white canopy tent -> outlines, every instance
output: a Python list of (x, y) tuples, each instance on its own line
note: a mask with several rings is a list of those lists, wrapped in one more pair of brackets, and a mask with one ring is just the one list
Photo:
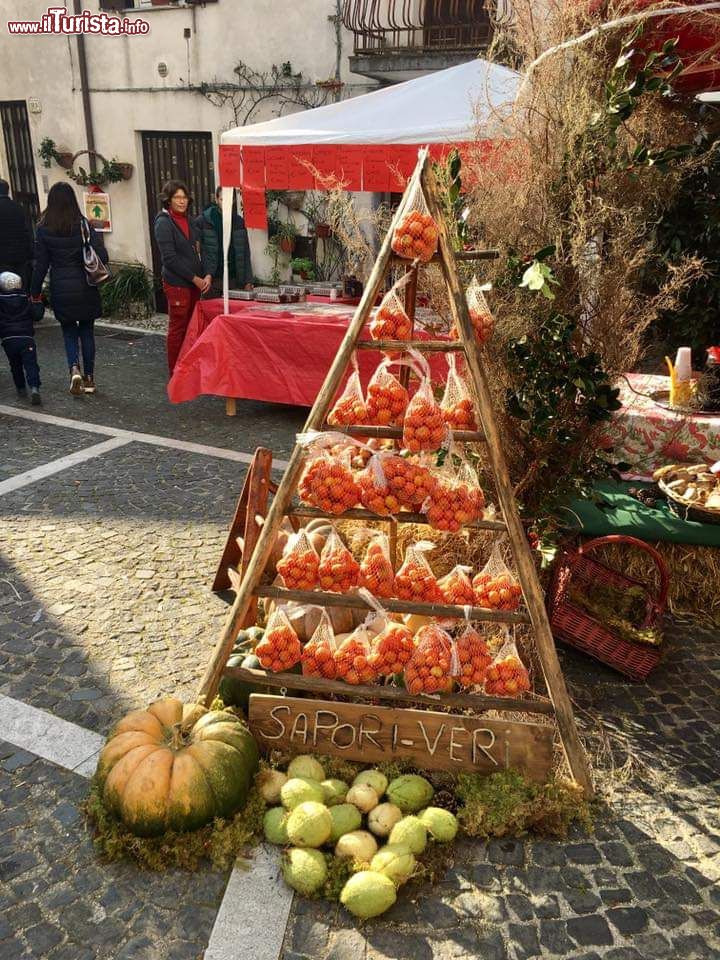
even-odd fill
[(521, 79), (519, 74), (503, 66), (477, 59), (466, 63), (356, 97), (310, 110), (227, 131), (221, 135), (221, 143), (260, 146), (306, 144), (418, 144), (476, 140), (479, 128), (484, 139), (497, 135), (500, 122), (514, 102)]
[[(504, 66), (477, 59), (463, 64), (329, 105), (226, 131), (221, 136), (221, 157), (219, 167), (223, 181), (223, 150), (239, 152), (238, 147), (272, 147), (337, 145), (344, 146), (451, 144), (503, 138), (503, 121), (510, 112), (521, 82), (520, 75)], [(228, 309), (228, 257), (233, 187), (223, 182), (222, 212), (225, 246), (224, 293), (225, 313)], [(233, 155), (233, 162), (240, 166), (240, 158)]]

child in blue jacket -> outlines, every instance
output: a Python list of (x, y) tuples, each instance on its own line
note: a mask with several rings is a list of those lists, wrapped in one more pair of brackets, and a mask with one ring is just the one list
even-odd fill
[(0, 274), (0, 341), (8, 358), (11, 372), (19, 397), (27, 397), (27, 390), (29, 386), (31, 403), (35, 405), (41, 405), (40, 384), (40, 373), (37, 357), (37, 347), (35, 342), (33, 324), (42, 318), (44, 311), (43, 303), (33, 303), (23, 290), (21, 278), (15, 273), (5, 271)]

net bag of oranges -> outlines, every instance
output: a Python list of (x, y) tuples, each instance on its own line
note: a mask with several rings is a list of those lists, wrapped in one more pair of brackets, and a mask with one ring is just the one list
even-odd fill
[(456, 356), (451, 354), (447, 357), (449, 370), (444, 393), (440, 406), (445, 422), (452, 430), (475, 431), (477, 426), (473, 400), (468, 386), (465, 380), (458, 372)]
[(349, 378), (342, 393), (336, 401), (327, 418), (330, 425), (342, 425), (346, 426), (364, 424), (368, 422), (368, 414), (355, 359), (354, 360), (355, 369)]
[(403, 563), (395, 575), (395, 594), (398, 599), (427, 603), (442, 603), (442, 594), (436, 578), (424, 554), (426, 551), (434, 549), (434, 543), (423, 541), (408, 547)]
[(335, 660), (336, 646), (333, 628), (327, 610), (323, 609), (319, 623), (312, 636), (303, 649), (301, 659), (303, 676), (317, 677), (330, 680), (336, 679), (337, 673)]
[(403, 445), (409, 452), (436, 451), (440, 447), (447, 433), (447, 427), (443, 413), (434, 397), (429, 365), (423, 357), (415, 353), (416, 363), (419, 367), (420, 384), (417, 391), (408, 404), (403, 421)]
[(367, 628), (363, 623), (354, 630), (336, 650), (335, 655), (336, 678), (353, 685), (373, 683), (377, 678), (377, 673), (371, 662), (372, 648)]
[(407, 391), (396, 377), (387, 368), (395, 361), (386, 358), (378, 367), (368, 385), (366, 404), (369, 424), (384, 426), (401, 422), (409, 401), (409, 396)]
[(513, 697), (528, 692), (531, 686), (528, 672), (521, 660), (514, 641), (508, 639), (498, 652), (485, 673), (485, 691), (488, 695)]
[(475, 628), (468, 622), (460, 634), (453, 642), (453, 656), (452, 673), (459, 686), (464, 688), (477, 687), (483, 684), (487, 670), (492, 661), (492, 657), (485, 641)]
[(429, 261), (437, 251), (439, 234), (437, 224), (430, 213), (420, 182), (416, 180), (403, 201), (398, 223), (394, 230), (391, 245), (393, 251), (399, 256), (411, 260)]
[(282, 607), (278, 607), (274, 610), (269, 619), (262, 639), (255, 648), (255, 654), (258, 658), (262, 667), (273, 672), (280, 672), (288, 670), (295, 666), (301, 659), (302, 649), (298, 637)]
[(373, 640), (370, 664), (375, 670), (378, 676), (389, 676), (402, 673), (414, 653), (414, 639), (411, 630), (402, 623), (388, 621), (386, 628)]
[(433, 694), (441, 692), (448, 692), (452, 689), (453, 681), (451, 673), (452, 667), (452, 638), (438, 623), (432, 623), (420, 628), (415, 637), (415, 647), (404, 671), (405, 686), (413, 694)]
[(394, 454), (389, 451), (381, 451), (373, 455), (364, 470), (357, 475), (356, 480), (360, 493), (360, 501), (365, 508), (381, 516), (395, 515), (400, 511), (401, 503), (395, 492), (391, 489), (384, 471), (384, 462), (395, 458)]
[(475, 592), (475, 601), (477, 606), (497, 610), (513, 611), (517, 609), (522, 599), (522, 591), (519, 583), (503, 560), (497, 545), (484, 567), (473, 579), (473, 585)]
[(456, 565), (447, 575), (438, 581), (438, 585), (445, 603), (460, 606), (473, 606), (475, 601), (474, 590), (470, 577), (471, 567), (460, 565)]
[(346, 593), (358, 585), (360, 566), (341, 539), (337, 531), (333, 528), (326, 540), (321, 553), (318, 570), (318, 584), (321, 590), (331, 592)]
[(383, 298), (369, 327), (371, 338), (375, 340), (409, 340), (412, 332), (412, 323), (406, 311), (400, 294), (407, 284), (412, 274), (408, 272), (395, 283)]
[[(475, 334), (476, 342), (481, 345), (487, 342), (492, 335), (494, 328), (494, 320), (486, 299), (484, 293), (491, 289), (491, 284), (481, 285), (475, 276), (466, 290), (466, 299), (470, 320)], [(454, 324), (450, 336), (458, 337), (458, 331)]]
[(435, 476), (433, 485), (426, 501), (421, 508), (429, 525), (435, 529), (443, 531), (456, 532), (464, 526), (482, 518), (485, 500), (474, 469), (464, 458), (456, 456), (451, 443), (445, 463)]
[(383, 532), (378, 532), (369, 542), (364, 556), (360, 566), (360, 585), (376, 597), (387, 598), (393, 596), (395, 575), (391, 561), (388, 536)]
[(302, 529), (289, 538), (283, 555), (277, 564), (277, 572), (281, 577), (286, 588), (293, 590), (313, 590), (318, 584), (318, 573), (320, 558), (305, 530)]
[(421, 508), (433, 486), (434, 480), (432, 473), (424, 464), (420, 463), (415, 459), (395, 455), (384, 457), (382, 461), (382, 468), (385, 479), (391, 492), (403, 507), (416, 512)]
[[(339, 446), (347, 443), (347, 439), (340, 434), (311, 432), (297, 436), (298, 443), (308, 448), (307, 462), (299, 484), (299, 496), (303, 503), (320, 509), (326, 513), (338, 515), (355, 506), (359, 499), (359, 490), (354, 480), (351, 468), (351, 446)], [(339, 451), (331, 454), (328, 449), (335, 445)]]

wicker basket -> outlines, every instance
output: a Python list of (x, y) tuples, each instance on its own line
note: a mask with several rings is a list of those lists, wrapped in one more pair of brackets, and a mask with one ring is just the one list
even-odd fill
[[(632, 537), (621, 535), (611, 535), (591, 540), (576, 549), (567, 549), (560, 558), (549, 589), (548, 608), (552, 630), (556, 639), (585, 653), (634, 680), (644, 680), (661, 659), (662, 652), (659, 648), (629, 641), (613, 633), (612, 629), (596, 620), (586, 611), (572, 604), (566, 597), (572, 580), (591, 592), (598, 584), (607, 584), (622, 591), (636, 586), (642, 589), (646, 597), (647, 611), (642, 627), (654, 626), (663, 616), (666, 607), (669, 579), (667, 567), (659, 553), (647, 543)], [(603, 545), (621, 543), (645, 551), (655, 561), (658, 572), (658, 585), (652, 588), (590, 557), (590, 553)]]
[(682, 520), (720, 525), (720, 510), (709, 508), (701, 504), (691, 504), (676, 495), (669, 487), (661, 477), (658, 481), (658, 486), (667, 499), (670, 510)]

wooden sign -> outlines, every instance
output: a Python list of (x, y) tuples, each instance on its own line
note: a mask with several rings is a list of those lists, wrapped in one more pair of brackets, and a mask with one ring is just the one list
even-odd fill
[(479, 718), (413, 709), (394, 709), (365, 705), (253, 694), (249, 703), (249, 722), (251, 730), (262, 750), (280, 749), (293, 753), (313, 753), (343, 757), (349, 760), (372, 763), (403, 758), (413, 761), (419, 769), (460, 770), (490, 773), (512, 768), (539, 782), (546, 780), (553, 761), (553, 726)]

